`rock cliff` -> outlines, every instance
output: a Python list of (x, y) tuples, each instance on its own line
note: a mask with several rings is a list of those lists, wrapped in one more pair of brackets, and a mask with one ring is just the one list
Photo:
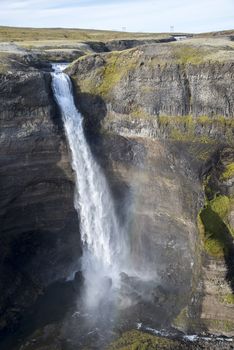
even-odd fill
[[(233, 85), (234, 61), (231, 41), (226, 41), (227, 45), (214, 45), (214, 41), (203, 45), (196, 39), (192, 42), (148, 45), (121, 52), (88, 55), (75, 61), (68, 70), (74, 82), (79, 107), (85, 117), (86, 129), (94, 152), (106, 171), (114, 193), (118, 187), (118, 180), (126, 185), (125, 197), (130, 198), (130, 213), (131, 220), (130, 231), (139, 267), (151, 261), (150, 269), (156, 273), (164, 291), (164, 296), (155, 294), (161, 312), (165, 312), (168, 320), (180, 329), (191, 331), (208, 331), (230, 335), (234, 335), (233, 300), (233, 262), (230, 257), (233, 250), (233, 220), (233, 181), (232, 162), (234, 102)], [(216, 176), (211, 174), (217, 167), (221, 156), (226, 165), (221, 169), (230, 177), (225, 181), (213, 181), (211, 185), (213, 196), (207, 199), (207, 181)], [(222, 194), (226, 195), (226, 207), (224, 215), (217, 210), (217, 203), (223, 200)], [(222, 251), (219, 255), (212, 254), (211, 246)], [(210, 209), (214, 217), (210, 218)]]
[(0, 120), (1, 124), (0, 149), (0, 175), (1, 179), (0, 204), (0, 225), (1, 229), (0, 240), (0, 287), (1, 291), (0, 302), (0, 330), (9, 326), (14, 327), (22, 313), (22, 310), (33, 303), (44, 288), (56, 280), (67, 277), (79, 255), (80, 247), (77, 215), (73, 206), (73, 176), (70, 165), (68, 151), (58, 111), (52, 98), (51, 87), (51, 78), (49, 74), (38, 71), (23, 64), (19, 58), (17, 62), (13, 58), (8, 57), (6, 70), (0, 76)]
[[(132, 244), (132, 254), (135, 265), (142, 274), (153, 276), (158, 285), (153, 295), (148, 296), (154, 303), (155, 324), (161, 327), (171, 324), (182, 330), (197, 332), (208, 331), (212, 333), (234, 335), (233, 290), (233, 127), (234, 106), (233, 81), (234, 66), (233, 57), (233, 43), (227, 39), (217, 44), (215, 40), (188, 39), (185, 43), (152, 43), (128, 49), (137, 44), (136, 40), (127, 43), (128, 50), (93, 54), (92, 51), (124, 50), (126, 42), (88, 43), (76, 52), (58, 51), (49, 48), (42, 52), (6, 54), (0, 56), (0, 115), (1, 125), (0, 172), (1, 176), (0, 207), (0, 267), (0, 330), (16, 326), (24, 310), (33, 303), (48, 285), (65, 278), (73, 271), (80, 253), (79, 224), (73, 205), (73, 175), (70, 165), (70, 157), (59, 112), (52, 97), (50, 74), (29, 66), (40, 66), (40, 60), (46, 61), (55, 55), (57, 60), (82, 56), (69, 67), (68, 74), (72, 77), (78, 106), (85, 118), (85, 129), (92, 151), (105, 172), (113, 194), (118, 214), (127, 225)], [(147, 323), (152, 321), (152, 309), (144, 303), (139, 314), (129, 315), (126, 311), (126, 318), (142, 319)]]

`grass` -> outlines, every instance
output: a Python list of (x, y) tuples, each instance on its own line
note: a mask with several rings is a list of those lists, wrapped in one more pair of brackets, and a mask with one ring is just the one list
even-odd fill
[(194, 64), (199, 64), (203, 63), (206, 55), (206, 53), (203, 49), (195, 47), (185, 46), (181, 45), (181, 46), (175, 49), (175, 53), (176, 61), (180, 64), (189, 64), (187, 63)]
[(207, 327), (209, 329), (212, 331), (213, 328), (216, 332), (220, 330), (222, 332), (233, 332), (234, 326), (234, 322), (232, 321), (227, 320), (211, 319), (203, 319), (203, 322)]
[(230, 211), (231, 202), (232, 200), (226, 196), (219, 195), (209, 202), (207, 199), (207, 204), (201, 211), (198, 218), (198, 224), (199, 230), (202, 236), (205, 251), (211, 256), (217, 258), (221, 258), (228, 255), (229, 253), (232, 242), (232, 231), (230, 227), (225, 222), (228, 215)]
[(108, 346), (106, 350), (147, 350), (174, 349), (176, 345), (177, 346), (180, 344), (176, 341), (175, 341), (168, 339), (154, 336), (147, 333), (141, 332), (142, 331), (132, 330), (134, 331), (129, 331), (122, 334), (121, 337)]
[(232, 163), (227, 165), (224, 170), (220, 178), (221, 180), (225, 181), (231, 179), (233, 176), (234, 178), (234, 162)]
[(234, 305), (234, 294), (232, 293), (225, 295), (222, 300), (224, 303), (232, 305), (233, 303)]
[(181, 311), (174, 320), (173, 323), (176, 327), (180, 329), (184, 329), (185, 325), (186, 326), (188, 322), (188, 312), (187, 307), (186, 307), (181, 310)]
[(0, 41), (40, 41), (40, 40), (44, 41), (45, 39), (50, 41), (59, 40), (97, 41), (105, 41), (117, 39), (156, 39), (169, 38), (171, 35), (167, 33), (135, 33), (116, 31), (95, 30), (83, 29), (44, 28), (26, 28), (8, 27), (0, 26)]
[(209, 144), (214, 142), (209, 136), (205, 135), (196, 135), (196, 126), (199, 125), (200, 120), (196, 117), (194, 118), (190, 115), (186, 115), (188, 116), (178, 116), (174, 117), (166, 116), (159, 116), (158, 118), (160, 127), (161, 126), (165, 126), (168, 128), (170, 136), (171, 139), (176, 141), (197, 143), (198, 142), (204, 144)]
[(131, 68), (131, 60), (126, 60), (128, 61), (124, 64), (123, 65), (124, 57), (119, 52), (115, 52), (108, 56), (106, 64), (102, 74), (102, 81), (100, 85), (98, 87), (98, 91), (101, 96), (106, 96), (112, 91), (113, 87), (117, 85), (118, 83), (122, 78)]
[[(193, 117), (191, 115), (187, 115), (183, 116), (159, 116), (158, 119), (160, 127), (165, 127), (168, 129), (171, 139), (176, 141), (197, 143), (206, 144), (212, 144), (216, 141), (209, 135), (209, 133), (206, 129), (208, 129), (212, 126), (219, 128), (222, 128), (223, 132), (226, 136), (228, 142), (229, 142), (229, 135), (233, 141), (233, 134), (231, 135), (228, 134), (234, 126), (234, 121), (223, 116), (217, 116), (211, 117), (207, 116)], [(200, 133), (201, 127), (199, 126), (203, 127), (203, 133)], [(198, 126), (199, 134), (195, 133)]]
[(230, 210), (230, 198), (224, 195), (219, 195), (211, 201), (210, 202), (211, 209), (216, 213), (218, 214), (221, 219), (225, 219)]
[[(134, 50), (130, 49), (123, 52), (114, 51), (103, 56), (105, 62), (100, 66), (96, 67), (92, 72), (93, 77), (88, 77), (83, 79), (79, 77), (79, 82), (78, 82), (81, 92), (85, 92), (101, 96), (108, 99), (108, 97), (111, 93), (113, 89), (121, 80), (121, 79), (133, 69), (134, 69), (137, 63), (137, 57), (133, 55)], [(76, 66), (76, 62), (81, 62), (86, 59), (84, 55), (72, 64)], [(76, 76), (73, 76), (73, 79), (76, 80)]]
[[(105, 118), (105, 129), (112, 125), (112, 123), (116, 121), (136, 122), (140, 122), (147, 128), (151, 128), (153, 133), (155, 130), (155, 137), (162, 135), (168, 139), (180, 143), (187, 143), (187, 148), (192, 157), (201, 161), (207, 161), (214, 151), (214, 146), (217, 141), (216, 137), (210, 134), (210, 128), (215, 127), (215, 118), (206, 117), (210, 120), (214, 120), (214, 122), (209, 124), (207, 123), (205, 127), (201, 129), (200, 126), (201, 120), (197, 117), (192, 117), (191, 115), (185, 116), (157, 116), (149, 113), (141, 107), (134, 104), (129, 106), (129, 111), (119, 115), (115, 114), (108, 114), (108, 118)], [(218, 126), (218, 132), (224, 134), (228, 144), (229, 140), (226, 134), (226, 132), (231, 129), (222, 124)], [(82, 86), (82, 91), (91, 91), (89, 87), (83, 87), (83, 80), (79, 86)], [(92, 79), (87, 80), (87, 84), (93, 84)], [(95, 95), (97, 90), (93, 85), (92, 90)], [(104, 96), (105, 100), (111, 99), (113, 95), (108, 97)]]

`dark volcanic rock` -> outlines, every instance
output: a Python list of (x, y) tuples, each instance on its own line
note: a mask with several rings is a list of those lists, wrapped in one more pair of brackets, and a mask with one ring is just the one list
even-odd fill
[[(167, 46), (158, 44), (136, 48), (128, 52), (91, 55), (76, 61), (68, 71), (78, 85), (81, 93), (85, 92), (102, 97), (108, 104), (108, 108), (116, 113), (127, 114), (136, 113), (140, 116), (140, 111), (153, 116), (178, 116), (185, 115), (202, 116), (206, 115), (212, 117), (219, 116), (232, 117), (234, 113), (234, 97), (232, 81), (234, 70), (233, 60), (221, 62), (210, 62), (209, 57), (215, 53), (197, 51), (193, 48), (187, 47), (178, 49), (175, 45)], [(194, 65), (187, 61), (189, 55), (193, 55)]]
[[(105, 45), (105, 46), (107, 50), (102, 50), (105, 51), (120, 51), (133, 48), (136, 47), (148, 44), (148, 45), (152, 44), (177, 41), (176, 40), (174, 37), (169, 37), (167, 38), (158, 39), (154, 39), (130, 40), (125, 39), (119, 40), (111, 40), (106, 42)], [(99, 51), (93, 50), (97, 52)]]
[(0, 121), (1, 125), (0, 148), (0, 251), (0, 330), (9, 324), (18, 320), (23, 308), (30, 305), (47, 285), (61, 278), (65, 278), (71, 273), (72, 267), (77, 261), (80, 253), (78, 220), (73, 204), (73, 177), (69, 162), (68, 152), (63, 133), (60, 117), (53, 100), (50, 86), (51, 78), (49, 74), (30, 69), (25, 69), (20, 71), (12, 71), (0, 76)]

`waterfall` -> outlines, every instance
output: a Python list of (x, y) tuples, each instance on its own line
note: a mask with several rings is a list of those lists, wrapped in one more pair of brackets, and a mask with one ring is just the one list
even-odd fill
[(77, 109), (74, 102), (71, 82), (69, 77), (63, 71), (63, 66), (57, 64), (53, 65), (52, 82), (53, 93), (61, 111), (67, 139), (70, 147), (72, 158), (72, 167), (75, 173), (76, 185), (74, 199), (74, 204), (80, 219), (81, 238), (83, 246), (82, 267), (83, 274), (85, 278), (85, 297), (87, 305), (94, 308), (106, 294), (107, 290), (118, 288), (121, 265), (125, 255), (126, 246), (124, 232), (119, 223), (116, 215), (113, 200), (105, 177), (100, 167), (93, 157), (90, 149), (85, 137), (83, 127), (83, 119), (81, 114)]

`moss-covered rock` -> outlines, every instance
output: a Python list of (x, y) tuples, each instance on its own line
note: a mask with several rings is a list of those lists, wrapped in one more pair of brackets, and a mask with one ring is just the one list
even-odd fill
[(222, 299), (223, 302), (227, 304), (234, 304), (234, 294), (232, 293), (228, 293), (230, 294), (226, 294)]
[(221, 180), (225, 181), (230, 179), (234, 177), (234, 162), (232, 163), (227, 165), (224, 170), (223, 173), (222, 172), (220, 179), (221, 177)]
[(202, 237), (204, 243), (204, 247), (207, 253), (214, 257), (219, 258), (228, 255), (232, 242), (231, 235), (231, 231), (225, 221), (226, 220), (230, 210), (231, 199), (226, 196), (218, 196), (211, 201), (207, 200), (207, 204), (201, 211), (199, 215), (199, 226)]
[(173, 324), (175, 327), (181, 330), (186, 330), (187, 326), (189, 322), (188, 312), (188, 308), (186, 307), (182, 309), (175, 319), (174, 318)]
[[(90, 115), (90, 123), (92, 118), (96, 119), (98, 108), (90, 113), (90, 106), (94, 98), (99, 99), (105, 107), (105, 113), (100, 113), (97, 118), (103, 122), (106, 117), (105, 125), (106, 129), (115, 127), (119, 124), (117, 118), (116, 123), (110, 115), (121, 116), (121, 124), (133, 121), (137, 123), (141, 120), (154, 124), (153, 128), (158, 128), (151, 133), (160, 133), (175, 141), (211, 144), (217, 140), (224, 143), (233, 143), (233, 121), (234, 109), (231, 76), (234, 67), (230, 47), (216, 47), (208, 46), (200, 47), (190, 44), (171, 43), (167, 44), (148, 45), (119, 52), (88, 55), (81, 57), (70, 66), (67, 71), (72, 78), (77, 88), (78, 98), (81, 102), (81, 108), (84, 115)], [(217, 51), (225, 51), (224, 60), (215, 58)], [(146, 124), (143, 129), (148, 129)]]
[(106, 350), (153, 350), (181, 349), (178, 341), (171, 340), (166, 338), (158, 337), (154, 336), (150, 334), (135, 330), (124, 333), (121, 337), (108, 346)]

